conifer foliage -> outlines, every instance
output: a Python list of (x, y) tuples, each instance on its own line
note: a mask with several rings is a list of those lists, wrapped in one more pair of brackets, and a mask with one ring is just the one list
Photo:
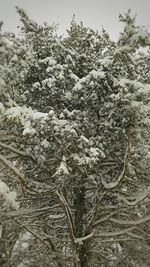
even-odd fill
[(57, 35), (57, 25), (50, 26), (46, 23), (40, 25), (29, 18), (25, 11), (16, 7), (22, 23), (21, 33), (19, 37), (11, 33), (0, 33), (0, 90), (1, 100), (0, 104), (1, 120), (0, 134), (1, 138), (0, 147), (1, 151), (0, 158), (1, 173), (0, 184), (0, 265), (4, 267), (37, 267), (56, 266), (60, 267), (137, 266), (149, 267), (150, 231), (150, 208), (149, 204), (150, 188), (149, 178), (150, 168), (150, 74), (149, 70), (150, 58), (150, 34), (145, 28), (137, 26), (135, 18), (131, 16), (130, 10), (125, 14), (120, 16), (120, 21), (124, 23), (124, 29), (117, 41), (113, 41), (104, 29), (101, 33), (85, 27), (82, 23), (78, 24), (73, 17), (66, 37)]

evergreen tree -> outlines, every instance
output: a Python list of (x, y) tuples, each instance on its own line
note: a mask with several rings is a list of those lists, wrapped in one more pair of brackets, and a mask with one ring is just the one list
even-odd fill
[[(1, 127), (7, 134), (4, 143), (0, 143), (2, 150), (1, 160), (5, 177), (1, 180), (6, 180), (12, 189), (16, 189), (20, 206), (17, 211), (2, 211), (0, 216), (2, 220), (15, 218), (20, 230), (19, 235), (12, 244), (9, 256), (3, 266), (15, 266), (21, 262), (28, 266), (57, 266), (61, 267), (68, 266), (81, 267), (100, 266), (149, 266), (149, 259), (148, 255), (149, 243), (145, 240), (150, 233), (149, 224), (149, 199), (150, 144), (149, 139), (150, 123), (150, 112), (149, 105), (150, 89), (148, 73), (149, 69), (149, 57), (148, 52), (141, 52), (140, 49), (149, 45), (150, 37), (148, 31), (135, 25), (135, 18), (131, 18), (130, 11), (124, 15), (120, 15), (120, 20), (126, 24), (117, 42), (112, 41), (104, 29), (100, 34), (72, 20), (68, 34), (65, 38), (57, 36), (55, 26), (39, 25), (28, 17), (24, 10), (16, 8), (23, 23), (21, 38), (7, 36), (11, 46), (10, 59), (7, 63), (7, 70), (3, 79), (7, 89), (11, 96), (11, 108), (7, 104), (3, 113)], [(12, 182), (12, 177), (20, 182)], [(26, 248), (22, 248), (26, 242)]]

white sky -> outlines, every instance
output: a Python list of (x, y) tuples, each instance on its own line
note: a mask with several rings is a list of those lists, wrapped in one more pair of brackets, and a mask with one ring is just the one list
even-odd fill
[(125, 13), (130, 7), (133, 14), (137, 14), (137, 24), (142, 25), (146, 25), (150, 27), (150, 17), (149, 13), (150, 9), (150, 0), (0, 0), (0, 20), (4, 21), (4, 25), (3, 29), (9, 31), (17, 32), (17, 25), (20, 25), (19, 18), (14, 6), (17, 5), (25, 9), (30, 17), (36, 21), (39, 22), (47, 21), (50, 25), (54, 22), (59, 23), (60, 33), (64, 33), (68, 27), (74, 13), (76, 16), (76, 20), (83, 22), (85, 26), (88, 26), (96, 30), (101, 30), (102, 26), (109, 32), (113, 39), (117, 39), (118, 34), (121, 30), (121, 23), (118, 23), (118, 17), (119, 13)]

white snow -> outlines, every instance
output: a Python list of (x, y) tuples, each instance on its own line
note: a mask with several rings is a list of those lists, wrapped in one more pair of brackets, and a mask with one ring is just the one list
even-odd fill
[(9, 187), (4, 182), (0, 180), (0, 197), (2, 197), (4, 199), (6, 206), (11, 207), (15, 209), (18, 209), (19, 207), (19, 206), (16, 200), (17, 196), (15, 192), (14, 191), (10, 191)]
[(138, 88), (138, 93), (142, 94), (147, 95), (149, 94), (150, 96), (150, 84), (145, 84), (147, 85), (143, 86), (139, 89)]
[(4, 106), (2, 102), (0, 102), (0, 112), (2, 115), (5, 111), (5, 110)]
[(22, 107), (18, 106), (16, 107), (12, 107), (7, 110), (5, 114), (10, 119), (14, 119), (20, 122), (24, 128), (23, 133), (23, 135), (30, 134), (32, 135), (36, 133), (36, 130), (32, 127), (31, 123), (31, 119), (33, 121), (41, 121), (45, 120), (48, 116), (48, 113), (44, 113), (33, 110), (24, 106)]
[(0, 239), (2, 236), (2, 225), (0, 225)]
[(53, 66), (58, 63), (56, 61), (53, 57), (47, 57), (44, 59), (40, 59), (41, 64), (42, 63), (46, 63), (50, 66)]
[(150, 37), (148, 36), (148, 32), (146, 30), (142, 29), (140, 30), (131, 37), (131, 41), (134, 42), (138, 42), (141, 38), (143, 40), (147, 40), (148, 45), (150, 42)]
[(73, 73), (71, 71), (70, 76), (71, 78), (77, 82), (79, 81), (79, 77)]
[(40, 87), (40, 83), (39, 82), (35, 82), (32, 86), (33, 88), (37, 88)]
[(36, 130), (34, 128), (30, 127), (26, 127), (23, 132), (23, 135), (29, 134), (32, 135), (36, 133)]
[(45, 138), (41, 143), (42, 146), (46, 148), (47, 148), (51, 145), (50, 144)]
[(85, 136), (81, 135), (80, 140), (88, 144), (89, 142), (89, 141)]
[(66, 163), (66, 157), (64, 156), (63, 155), (62, 160), (59, 167), (57, 169), (53, 176), (53, 177), (61, 175), (68, 175), (69, 173)]
[(90, 149), (90, 153), (93, 157), (97, 157), (99, 154), (99, 150), (100, 149), (96, 148), (91, 147)]

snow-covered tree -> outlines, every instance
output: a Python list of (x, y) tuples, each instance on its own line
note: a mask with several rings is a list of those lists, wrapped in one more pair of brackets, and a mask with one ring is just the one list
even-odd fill
[(1, 161), (6, 179), (2, 179), (3, 186), (6, 181), (11, 186), (16, 188), (20, 208), (16, 211), (2, 211), (0, 216), (2, 220), (15, 218), (21, 230), (14, 243), (9, 260), (9, 266), (15, 266), (21, 262), (26, 266), (57, 266), (61, 267), (68, 266), (81, 267), (96, 266), (149, 266), (149, 259), (148, 254), (149, 244), (147, 240), (150, 234), (149, 224), (150, 218), (149, 196), (150, 148), (149, 136), (150, 130), (150, 104), (149, 61), (148, 46), (150, 42), (150, 34), (144, 29), (136, 26), (135, 19), (131, 17), (130, 12), (120, 16), (120, 20), (125, 23), (124, 31), (120, 35), (119, 40), (115, 42), (111, 40), (108, 34), (103, 30), (101, 34), (83, 26), (82, 22), (78, 25), (73, 18), (66, 38), (57, 36), (55, 26), (39, 25), (28, 17), (24, 10), (16, 8), (23, 23), (22, 35), (19, 39), (13, 36), (7, 38), (11, 44), (11, 58), (7, 64), (7, 71), (3, 79), (6, 87), (11, 96), (11, 106), (5, 105), (5, 110), (2, 117), (1, 130), (8, 133), (0, 144), (2, 150)]

